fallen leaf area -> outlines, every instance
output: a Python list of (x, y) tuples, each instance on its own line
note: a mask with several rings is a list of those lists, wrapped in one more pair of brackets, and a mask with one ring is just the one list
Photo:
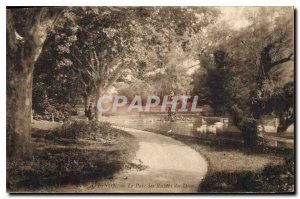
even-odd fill
[(33, 139), (33, 148), (34, 158), (30, 161), (19, 161), (7, 162), (7, 190), (11, 192), (23, 192), (31, 191), (52, 186), (59, 186), (71, 184), (79, 184), (113, 178), (113, 175), (125, 168), (132, 167), (131, 161), (134, 157), (135, 153), (138, 148), (138, 142), (134, 137), (121, 130), (113, 129), (108, 123), (86, 122), (78, 122), (66, 123), (61, 128), (57, 128), (53, 130), (33, 129), (32, 137)]

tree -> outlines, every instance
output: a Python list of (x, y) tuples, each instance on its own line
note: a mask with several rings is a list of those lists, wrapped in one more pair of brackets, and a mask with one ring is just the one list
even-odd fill
[[(201, 85), (209, 91), (207, 96), (210, 100), (215, 109), (219, 109), (219, 103), (214, 103), (214, 98), (223, 100), (221, 107), (225, 107), (228, 112), (232, 115), (234, 123), (240, 128), (243, 134), (245, 144), (251, 146), (256, 144), (257, 127), (262, 115), (272, 113), (278, 114), (284, 109), (290, 109), (292, 104), (291, 96), (286, 94), (283, 84), (274, 81), (274, 71), (292, 61), (293, 53), (293, 13), (291, 9), (287, 8), (260, 8), (255, 10), (255, 15), (249, 14), (249, 18), (250, 26), (237, 30), (232, 30), (228, 29), (220, 36), (216, 30), (216, 35), (209, 35), (213, 39), (219, 37), (214, 44), (207, 47), (200, 57), (201, 65), (206, 66), (206, 73), (200, 72), (207, 76), (201, 84), (196, 85), (198, 89)], [(216, 87), (222, 88), (217, 92), (215, 91)], [(282, 108), (278, 109), (281, 104), (286, 104)], [(215, 72), (211, 74), (211, 67)], [(284, 66), (283, 71), (288, 70)], [(210, 84), (212, 78), (214, 84)], [(281, 81), (286, 78), (280, 77)], [(195, 78), (201, 78), (199, 75)], [(285, 23), (285, 28), (282, 27)]]
[(32, 157), (31, 141), (31, 118), (32, 96), (32, 83), (34, 66), (42, 50), (46, 38), (49, 31), (55, 24), (63, 12), (63, 8), (7, 8), (6, 12), (7, 16), (6, 34), (7, 36), (7, 108), (7, 151), (8, 158), (23, 159), (29, 159)]
[[(290, 112), (290, 109), (293, 109), (293, 97), (286, 91), (293, 81), (294, 71), (289, 70), (289, 68), (293, 68), (293, 61), (294, 49), (293, 42), (294, 38), (293, 33), (293, 10), (290, 8), (284, 8), (280, 9), (261, 9), (258, 16), (263, 17), (267, 13), (271, 18), (264, 20), (259, 24), (257, 26), (253, 25), (251, 27), (256, 33), (253, 32), (254, 36), (255, 34), (263, 33), (259, 31), (264, 31), (263, 37), (259, 40), (257, 39), (260, 44), (256, 44), (258, 47), (257, 63), (258, 69), (257, 84), (256, 88), (258, 92), (254, 92), (252, 100), (254, 105), (253, 108), (253, 116), (258, 119), (264, 114), (268, 114), (272, 113), (279, 117), (280, 121), (278, 132), (283, 132), (290, 124), (294, 122), (293, 118), (293, 114), (289, 115), (292, 117), (283, 117), (284, 112)], [(280, 74), (274, 74), (281, 68), (285, 71), (290, 71), (289, 73), (292, 73), (292, 77), (285, 77)], [(276, 75), (281, 81), (275, 82)]]
[[(119, 89), (119, 92), (126, 92), (128, 88), (136, 88), (135, 84), (143, 85), (143, 81), (151, 82), (149, 93), (160, 95), (164, 95), (172, 90), (179, 94), (189, 93), (191, 85), (191, 77), (187, 74), (188, 68), (184, 68), (183, 63), (188, 60), (193, 59), (193, 53), (191, 48), (193, 38), (195, 34), (201, 34), (200, 32), (211, 23), (213, 23), (218, 13), (217, 10), (209, 8), (173, 7), (158, 7), (154, 8), (140, 8), (140, 13), (147, 13), (145, 19), (142, 26), (144, 32), (144, 37), (140, 37), (144, 40), (147, 39), (147, 46), (154, 47), (158, 55), (153, 59), (148, 52), (145, 60), (143, 60), (147, 66), (142, 75), (137, 76), (137, 80), (130, 83), (130, 86)], [(143, 93), (141, 90), (137, 89), (137, 93)], [(146, 51), (151, 52), (148, 47)], [(137, 86), (137, 88), (142, 88), (142, 86)]]
[[(137, 71), (136, 66), (141, 63), (153, 69), (161, 67), (166, 62), (167, 58), (166, 54), (171, 51), (170, 47), (174, 45), (173, 39), (177, 41), (182, 49), (181, 40), (188, 38), (185, 33), (187, 32), (191, 33), (196, 31), (203, 26), (207, 25), (208, 21), (198, 19), (195, 14), (204, 13), (208, 16), (202, 19), (212, 19), (213, 12), (209, 13), (209, 9), (175, 8), (121, 8), (95, 8), (86, 8), (83, 15), (78, 14), (78, 23), (81, 28), (77, 34), (78, 40), (73, 46), (70, 59), (76, 66), (74, 69), (80, 74), (82, 82), (87, 89), (86, 96), (86, 105), (91, 94), (95, 91), (97, 99), (117, 80), (121, 77), (124, 72), (129, 71), (133, 76)], [(169, 23), (170, 29), (162, 28), (166, 23)], [(188, 45), (184, 45), (185, 49)]]
[[(46, 119), (51, 119), (51, 111), (54, 111), (54, 119), (60, 120), (65, 118), (70, 113), (74, 113), (74, 106), (79, 103), (82, 97), (81, 95), (84, 89), (78, 80), (78, 75), (71, 67), (72, 62), (67, 57), (70, 51), (70, 47), (77, 39), (76, 34), (78, 26), (75, 22), (75, 14), (70, 10), (64, 14), (64, 17), (59, 20), (54, 28), (49, 32), (44, 44), (43, 49), (39, 58), (36, 63), (33, 78), (33, 108), (35, 115), (39, 115)], [(76, 7), (71, 10), (82, 8)], [(44, 100), (47, 99), (48, 103)]]
[[(103, 7), (99, 8), (90, 7), (83, 9), (84, 13), (78, 13), (77, 22), (80, 28), (76, 35), (78, 39), (71, 47), (71, 51), (69, 57), (73, 64), (73, 70), (77, 72), (80, 80), (84, 86), (85, 90), (83, 95), (85, 99), (85, 108), (86, 110), (92, 95), (96, 95), (95, 99), (97, 99), (110, 88), (113, 84), (122, 74), (125, 70), (134, 67), (139, 53), (137, 50), (138, 48), (140, 52), (144, 52), (141, 45), (138, 46), (137, 35), (136, 22), (131, 9), (125, 8), (118, 8), (118, 9)], [(99, 114), (95, 114), (98, 120)]]

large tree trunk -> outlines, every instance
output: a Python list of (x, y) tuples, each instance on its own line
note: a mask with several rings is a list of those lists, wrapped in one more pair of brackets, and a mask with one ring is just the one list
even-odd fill
[(26, 53), (27, 56), (22, 55), (21, 51), (26, 51), (25, 47), (27, 43), (25, 41), (24, 46), (20, 45), (16, 51), (8, 50), (7, 59), (7, 105), (6, 109), (7, 117), (7, 154), (9, 159), (21, 159), (23, 160), (32, 158), (31, 133), (31, 121), (32, 99), (32, 89), (33, 75), (34, 65), (42, 49), (42, 45), (35, 45), (27, 46), (29, 52)]
[(31, 120), (32, 98), (32, 90), (33, 72), (33, 68), (34, 62), (30, 63), (23, 62), (19, 60), (11, 60), (7, 59), (7, 67), (12, 68), (18, 68), (21, 63), (26, 64), (26, 66), (20, 66), (24, 69), (20, 71), (15, 71), (9, 70), (7, 76), (7, 102), (6, 106), (7, 120), (7, 154), (9, 159), (32, 159), (31, 134)]
[[(55, 11), (48, 19), (46, 16), (48, 10), (45, 8), (26, 9), (28, 15), (24, 14), (26, 22), (23, 27), (23, 34), (21, 37), (17, 32), (15, 25), (16, 20), (13, 16), (12, 10), (7, 9), (7, 23), (6, 27), (7, 45), (7, 107), (6, 111), (7, 113), (7, 153), (8, 159), (21, 159), (23, 160), (32, 158), (31, 133), (31, 119), (32, 97), (32, 87), (34, 66), (40, 54), (47, 35), (47, 30), (46, 26), (50, 24), (56, 16)], [(43, 15), (45, 17), (44, 21), (42, 19)]]

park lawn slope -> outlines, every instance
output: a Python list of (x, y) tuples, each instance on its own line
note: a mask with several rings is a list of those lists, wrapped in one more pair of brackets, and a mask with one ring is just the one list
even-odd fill
[(114, 129), (108, 123), (88, 122), (77, 122), (67, 123), (58, 128), (50, 130), (52, 128), (41, 128), (37, 124), (38, 128), (33, 128), (32, 133), (34, 160), (26, 162), (8, 162), (7, 167), (7, 191), (12, 192), (29, 192), (41, 190), (51, 190), (51, 187), (55, 187), (72, 184), (77, 185), (109, 178), (113, 178), (114, 174), (131, 165), (131, 161), (134, 157), (135, 153), (138, 148), (138, 144), (137, 139), (125, 132), (120, 130)]
[(194, 137), (175, 134), (153, 129), (142, 129), (149, 131), (158, 133), (169, 136), (186, 144), (201, 154), (205, 156), (209, 164), (209, 169), (207, 174), (199, 186), (198, 191), (203, 193), (235, 193), (248, 192), (277, 193), (294, 193), (294, 151), (290, 149), (279, 149), (266, 147), (261, 145), (254, 148), (245, 148), (241, 143), (224, 141), (220, 140), (205, 140)]

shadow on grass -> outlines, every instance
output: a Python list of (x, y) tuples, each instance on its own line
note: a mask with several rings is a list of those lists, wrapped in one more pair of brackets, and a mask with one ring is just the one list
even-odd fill
[[(122, 161), (118, 161), (120, 158), (120, 152), (116, 151), (84, 150), (46, 149), (45, 150), (36, 152), (35, 157), (35, 161), (29, 163), (10, 165), (8, 173), (13, 173), (13, 175), (9, 177), (17, 176), (21, 179), (15, 183), (13, 189), (24, 188), (35, 189), (54, 185), (58, 186), (66, 184), (79, 184), (94, 180), (99, 180), (103, 178), (111, 178), (113, 174), (122, 169)], [(106, 159), (109, 155), (110, 159)]]
[[(120, 130), (113, 129), (109, 127), (104, 127), (107, 128), (98, 132), (92, 132), (97, 134), (95, 140), (91, 141), (89, 133), (85, 134), (86, 138), (81, 136), (81, 140), (74, 138), (72, 134), (68, 134), (71, 138), (65, 136), (58, 136), (56, 131), (53, 136), (52, 131), (34, 131), (32, 135), (34, 139), (34, 159), (31, 161), (11, 161), (7, 162), (7, 189), (9, 192), (28, 191), (37, 191), (42, 188), (57, 187), (64, 185), (77, 185), (97, 181), (104, 179), (112, 179), (113, 175), (129, 165), (134, 156), (138, 146), (137, 140), (132, 136)], [(109, 137), (109, 140), (114, 140), (113, 144), (108, 144), (102, 142)], [(113, 138), (103, 130), (115, 133)], [(76, 128), (81, 125), (76, 124)], [(81, 124), (85, 126), (90, 124)], [(101, 140), (97, 139), (101, 136)]]
[(198, 191), (201, 192), (212, 193), (210, 192), (219, 193), (227, 193), (225, 192), (234, 193), (252, 192), (261, 193), (294, 193), (294, 161), (293, 157), (289, 157), (291, 158), (286, 158), (284, 164), (272, 166), (271, 165), (267, 166), (260, 172), (243, 171), (241, 172), (218, 172), (208, 175), (199, 186)]

